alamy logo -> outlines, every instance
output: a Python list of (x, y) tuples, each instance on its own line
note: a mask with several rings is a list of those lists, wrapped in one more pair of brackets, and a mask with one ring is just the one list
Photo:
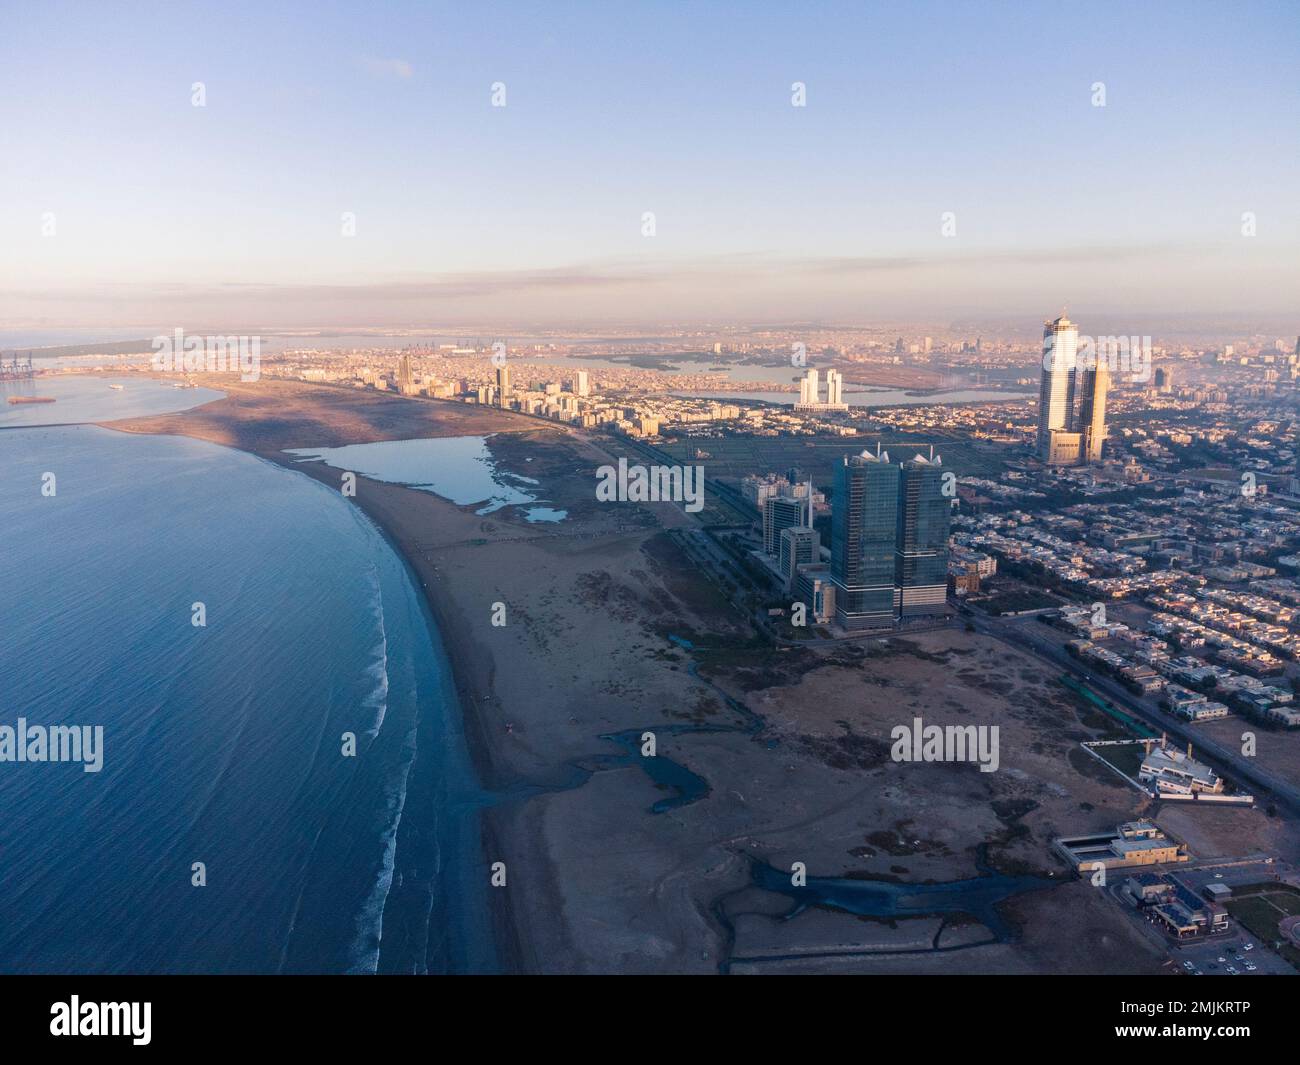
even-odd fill
[(151, 1003), (105, 1002), (81, 1002), (79, 996), (73, 995), (69, 1002), (56, 1002), (51, 1005), (50, 1033), (54, 1036), (131, 1036), (133, 1045), (148, 1045), (151, 1040)]
[(1096, 337), (1081, 335), (1077, 339), (1072, 359), (1068, 347), (1058, 345), (1049, 337), (1043, 356), (1043, 370), (1075, 369), (1085, 371), (1105, 367), (1111, 375), (1129, 374), (1133, 382), (1142, 383), (1150, 378), (1152, 355), (1152, 338), (1148, 336), (1102, 336)]
[(186, 336), (182, 328), (176, 328), (172, 336), (160, 335), (153, 338), (151, 368), (158, 372), (194, 373), (199, 372), (217, 373), (239, 371), (242, 381), (249, 382), (259, 380), (261, 336)]
[(973, 762), (978, 764), (981, 772), (997, 771), (999, 764), (999, 727), (982, 725), (950, 726), (924, 725), (922, 718), (914, 718), (911, 726), (899, 725), (892, 729), (891, 738), (894, 742), (890, 753), (895, 762)]
[(703, 509), (704, 479), (703, 466), (629, 466), (625, 458), (619, 458), (617, 466), (603, 465), (597, 469), (598, 482), (595, 496), (601, 502), (614, 501), (647, 502), (668, 501), (684, 503), (686, 512), (696, 513)]
[(9, 762), (80, 762), (85, 773), (99, 773), (103, 764), (103, 726), (28, 725), (26, 718), (19, 717), (16, 726), (0, 725), (0, 763)]

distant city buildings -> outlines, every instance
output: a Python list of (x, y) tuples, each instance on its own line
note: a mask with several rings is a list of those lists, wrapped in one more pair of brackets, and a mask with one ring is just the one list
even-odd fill
[(847, 411), (848, 407), (842, 400), (842, 376), (837, 370), (831, 369), (826, 373), (827, 399), (823, 403), (820, 398), (820, 384), (819, 371), (815, 368), (809, 368), (800, 380), (800, 398), (794, 408), (796, 412), (833, 411)]

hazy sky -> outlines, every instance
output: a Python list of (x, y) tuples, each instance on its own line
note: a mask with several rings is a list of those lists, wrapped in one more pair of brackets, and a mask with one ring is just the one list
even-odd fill
[[(1068, 300), (1072, 314), (1132, 313), (1134, 334), (1154, 316), (1191, 312), (1300, 316), (1300, 3), (590, 3), (126, 3), (0, 3), (0, 326), (280, 326), (792, 320), (948, 319), (975, 314), (1044, 316)], [(790, 105), (794, 81), (806, 83), (806, 108)], [(204, 82), (207, 106), (192, 107), (192, 83)], [(492, 83), (505, 83), (506, 107), (492, 107)], [(1257, 236), (1242, 236), (1242, 213), (1255, 213)], [(955, 214), (956, 236), (940, 235), (944, 212)], [(655, 213), (655, 236), (642, 236), (642, 213)], [(1093, 107), (1093, 83), (1104, 82), (1106, 107)], [(355, 214), (356, 236), (342, 236), (344, 212)]]

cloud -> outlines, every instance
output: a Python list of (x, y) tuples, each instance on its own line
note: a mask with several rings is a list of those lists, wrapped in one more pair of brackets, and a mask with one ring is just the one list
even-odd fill
[(378, 58), (370, 56), (363, 56), (360, 63), (368, 72), (377, 77), (384, 78), (397, 78), (403, 80), (408, 80), (414, 76), (414, 67), (410, 61), (400, 58)]
[(1187, 244), (955, 249), (923, 255), (791, 256), (762, 251), (688, 257), (628, 255), (540, 268), (376, 274), (258, 282), (70, 282), (40, 286), (0, 282), (0, 317), (56, 316), (78, 325), (191, 319), (255, 321), (288, 326), (345, 320), (355, 324), (392, 325), (431, 321), (541, 320), (591, 321), (601, 317), (643, 322), (696, 319), (761, 320), (775, 315), (846, 320), (883, 315), (915, 315), (931, 320), (972, 312), (1031, 316), (1064, 300), (1126, 314), (1195, 302), (1207, 310), (1270, 312), (1294, 304), (1296, 281), (1268, 260), (1239, 272), (1237, 289), (1228, 291), (1208, 273), (1203, 278), (1164, 269), (1177, 260), (1190, 259), (1194, 265), (1215, 261), (1216, 250)]

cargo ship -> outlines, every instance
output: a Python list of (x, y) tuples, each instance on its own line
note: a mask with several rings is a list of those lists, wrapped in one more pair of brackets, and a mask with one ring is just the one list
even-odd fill
[(12, 396), (8, 398), (8, 403), (12, 405), (27, 404), (54, 403), (57, 400), (53, 397), (32, 396)]

